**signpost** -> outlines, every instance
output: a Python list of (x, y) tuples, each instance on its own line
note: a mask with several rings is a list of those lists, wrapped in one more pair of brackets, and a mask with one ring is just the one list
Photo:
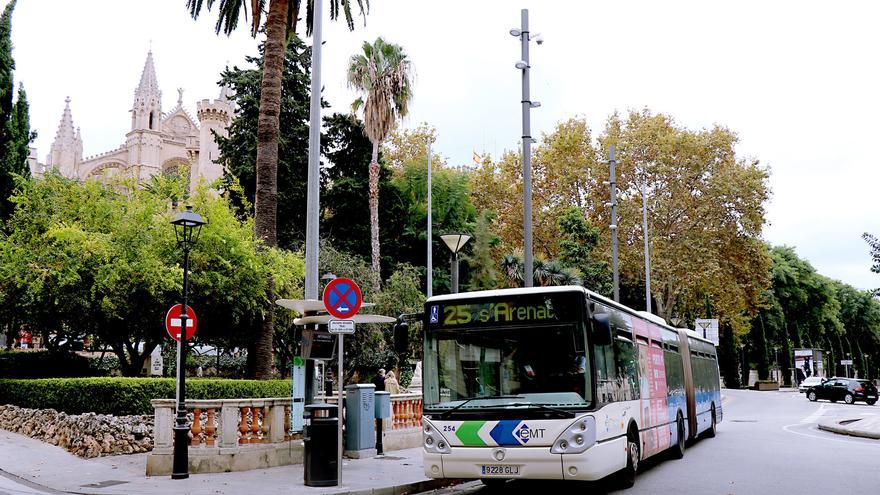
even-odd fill
[(695, 319), (695, 331), (702, 337), (713, 342), (715, 346), (719, 346), (719, 331), (718, 327), (719, 319)]
[(840, 364), (845, 366), (846, 372), (846, 377), (849, 378), (849, 367), (853, 365), (853, 360), (851, 359), (844, 359), (840, 361)]
[(346, 320), (356, 315), (363, 302), (362, 293), (355, 282), (347, 278), (336, 278), (327, 284), (324, 290), (322, 299), (327, 313), (340, 320), (331, 320), (328, 325), (330, 333), (338, 334), (339, 343), (337, 356), (338, 362), (337, 380), (338, 386), (337, 407), (338, 405), (337, 474), (338, 483), (342, 484), (342, 472), (343, 432), (342, 428), (343, 412), (343, 395), (344, 389), (343, 370), (344, 338), (345, 334), (353, 334), (355, 330), (354, 321)]
[[(180, 337), (182, 325), (182, 304), (176, 304), (170, 308), (166, 315), (165, 322), (166, 331), (175, 341), (180, 341)], [(187, 310), (186, 333), (185, 340), (190, 340), (194, 335), (196, 331), (197, 320), (196, 315), (192, 307), (188, 305)]]

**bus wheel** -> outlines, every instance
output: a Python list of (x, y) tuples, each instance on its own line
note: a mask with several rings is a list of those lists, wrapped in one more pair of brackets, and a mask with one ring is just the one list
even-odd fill
[(680, 459), (684, 457), (686, 445), (686, 437), (685, 426), (682, 414), (679, 412), (677, 416), (676, 424), (677, 438), (677, 443), (672, 447), (671, 452), (672, 458), (676, 459)]
[(716, 413), (714, 404), (712, 404), (711, 409), (711, 423), (710, 428), (706, 430), (705, 434), (706, 438), (714, 438), (716, 435)]
[(630, 488), (634, 486), (640, 458), (640, 449), (638, 432), (632, 427), (627, 437), (627, 463), (625, 468), (618, 473), (618, 483), (621, 488)]

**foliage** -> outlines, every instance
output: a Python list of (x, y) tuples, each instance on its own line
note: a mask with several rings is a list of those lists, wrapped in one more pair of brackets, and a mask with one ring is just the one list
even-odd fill
[[(420, 161), (427, 158), (428, 145), (434, 143), (437, 138), (437, 129), (425, 122), (411, 129), (396, 128), (389, 136), (385, 142), (381, 151), (386, 163), (395, 173), (402, 170), (405, 164)], [(445, 157), (434, 152), (432, 156), (432, 170), (436, 171), (445, 168), (447, 161)]]
[[(12, 55), (11, 18), (17, 1), (13, 0), (7, 4), (0, 19), (0, 230), (3, 230), (5, 222), (11, 215), (13, 206), (9, 199), (13, 192), (15, 175), (28, 176), (30, 171), (27, 162), (30, 144), (36, 137), (36, 133), (30, 130), (29, 119), (29, 106), (23, 85), (19, 85), (17, 99), (13, 102), (14, 91), (13, 78), (15, 63)], [(12, 322), (0, 322), (8, 324)]]
[[(57, 347), (59, 340), (94, 335), (98, 343), (110, 346), (119, 359), (123, 374), (136, 375), (155, 346), (167, 338), (161, 316), (179, 297), (183, 277), (181, 259), (170, 223), (174, 211), (168, 208), (168, 200), (126, 178), (107, 185), (95, 181), (79, 182), (50, 173), (40, 180), (21, 180), (14, 200), (16, 207), (9, 235), (0, 239), (0, 288), (4, 310), (22, 315), (23, 323), (41, 335), (50, 348)], [(247, 345), (254, 319), (267, 304), (266, 277), (272, 273), (277, 293), (291, 297), (301, 292), (302, 260), (292, 253), (276, 249), (259, 250), (250, 219), (238, 220), (227, 200), (212, 193), (202, 184), (196, 186), (190, 199), (195, 210), (208, 220), (190, 254), (190, 303), (199, 310), (198, 342), (223, 344), (228, 347)]]
[[(278, 149), (278, 245), (288, 249), (296, 249), (303, 245), (305, 239), (309, 120), (310, 51), (299, 38), (293, 37), (289, 42), (285, 53), (281, 90), (280, 131)], [(256, 191), (256, 174), (257, 130), (260, 113), (260, 94), (263, 60), (261, 47), (261, 57), (247, 57), (245, 61), (255, 67), (226, 69), (221, 76), (221, 83), (231, 89), (233, 94), (230, 98), (237, 107), (236, 115), (228, 130), (228, 137), (217, 136), (220, 153), (219, 162), (223, 164), (227, 174), (235, 177), (243, 189), (243, 197), (233, 193), (232, 197), (240, 214), (252, 215)]]
[(412, 96), (412, 64), (400, 45), (385, 42), (380, 36), (374, 43), (364, 42), (361, 54), (353, 55), (349, 60), (347, 78), (349, 87), (362, 94), (352, 105), (353, 114), (363, 107), (364, 132), (373, 145), (369, 173), (369, 201), (371, 244), (371, 267), (376, 276), (373, 282), (377, 284), (381, 281), (380, 268), (381, 264), (379, 230), (379, 191), (380, 169), (378, 158), (380, 145), (387, 137), (399, 119), (406, 116)]
[(559, 218), (557, 222), (561, 235), (559, 242), (560, 262), (567, 267), (574, 268), (577, 272), (582, 283), (587, 288), (602, 295), (609, 296), (613, 290), (610, 271), (607, 261), (594, 259), (593, 251), (599, 242), (600, 230), (592, 226), (579, 209), (572, 207), (565, 211)]
[[(296, 33), (297, 24), (300, 19), (300, 13), (302, 6), (302, 0), (258, 0), (249, 2), (245, 0), (221, 0), (215, 26), (215, 30), (217, 34), (223, 33), (229, 35), (237, 29), (240, 16), (244, 15), (246, 22), (248, 14), (248, 7), (251, 7), (251, 17), (250, 28), (252, 36), (256, 37), (262, 26), (262, 14), (266, 11), (267, 3), (282, 3), (286, 5), (285, 11), (290, 13), (286, 16), (286, 31)], [(351, 7), (351, 0), (329, 0), (330, 20), (336, 20), (341, 10), (344, 15), (346, 24), (349, 30), (354, 30), (354, 19)], [(187, 0), (186, 6), (194, 20), (200, 15), (203, 7), (210, 12), (215, 0)], [(310, 35), (312, 31), (313, 21), (312, 1), (306, 4), (306, 33)], [(356, 0), (361, 15), (365, 15), (369, 8), (369, 0)]]
[[(152, 414), (151, 399), (172, 399), (175, 395), (175, 380), (171, 378), (113, 378), (4, 379), (0, 379), (0, 404), (10, 404), (22, 407), (38, 409), (54, 409), (71, 414), (79, 414), (88, 412), (117, 415)], [(186, 384), (187, 400), (200, 400), (238, 398), (290, 397), (290, 382), (285, 380), (271, 380), (267, 381), (189, 378)]]
[[(535, 259), (533, 267), (534, 273), (533, 286), (537, 287), (563, 285), (581, 285), (581, 280), (577, 275), (557, 261), (548, 261), (540, 259)], [(524, 267), (522, 257), (515, 255), (506, 255), (502, 258), (501, 265), (502, 274), (504, 274), (506, 287), (524, 287)]]
[(495, 214), (484, 210), (479, 214), (474, 231), (474, 238), (470, 254), (465, 255), (464, 259), (469, 267), (469, 291), (496, 289), (498, 285), (498, 275), (497, 264), (495, 260), (495, 253), (500, 243), (500, 239), (492, 230)]
[[(332, 239), (337, 248), (360, 257), (370, 257), (370, 252), (369, 167), (372, 145), (364, 134), (363, 123), (350, 115), (334, 114), (325, 118), (325, 155), (331, 165), (324, 168), (325, 186), (321, 199), (323, 211), (321, 230), (323, 235)], [(382, 266), (386, 267), (382, 273), (385, 277), (390, 276), (392, 266), (406, 257), (400, 253), (406, 249), (402, 234), (405, 228), (407, 203), (391, 181), (391, 171), (382, 164), (379, 174), (379, 191), (384, 200), (379, 205), (380, 236), (382, 245)], [(372, 277), (358, 281), (363, 284), (376, 285)]]

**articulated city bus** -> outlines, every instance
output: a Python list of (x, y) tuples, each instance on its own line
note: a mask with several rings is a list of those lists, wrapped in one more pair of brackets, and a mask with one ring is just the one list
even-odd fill
[(423, 373), (423, 440), (425, 473), (432, 478), (480, 478), (487, 484), (516, 478), (539, 479), (596, 480), (615, 473), (624, 486), (632, 486), (640, 460), (667, 451), (677, 458), (684, 456), (685, 442), (702, 434), (711, 438), (722, 415), (718, 364), (713, 344), (689, 330), (671, 328), (655, 315), (637, 312), (578, 286), (495, 290), (438, 296), (426, 301)]

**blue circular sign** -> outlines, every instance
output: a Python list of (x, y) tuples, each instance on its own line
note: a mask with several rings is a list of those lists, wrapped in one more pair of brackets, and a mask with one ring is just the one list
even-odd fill
[(356, 314), (362, 305), (362, 294), (359, 288), (355, 282), (347, 278), (336, 278), (329, 283), (325, 288), (323, 295), (323, 300), (325, 308), (331, 315), (337, 318), (342, 319), (350, 318)]

